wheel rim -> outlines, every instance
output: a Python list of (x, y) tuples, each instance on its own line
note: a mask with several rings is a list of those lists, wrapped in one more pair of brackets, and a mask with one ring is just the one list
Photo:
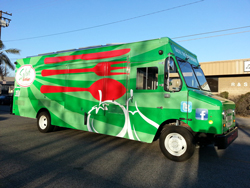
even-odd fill
[(48, 124), (46, 123), (48, 123), (47, 118), (45, 115), (42, 115), (39, 120), (39, 127), (44, 130), (44, 128), (45, 130)]
[(183, 136), (177, 133), (170, 133), (170, 135), (169, 133), (165, 139), (165, 142), (164, 142), (166, 150), (171, 154), (174, 156), (179, 156), (183, 155), (186, 151), (187, 149), (187, 145), (186, 141)]

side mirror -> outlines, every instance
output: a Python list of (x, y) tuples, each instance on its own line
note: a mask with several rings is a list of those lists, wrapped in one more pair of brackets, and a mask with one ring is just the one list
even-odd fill
[(169, 63), (169, 67), (170, 71), (173, 71), (174, 69), (174, 63), (172, 58)]
[(133, 102), (133, 90), (131, 88), (130, 92), (131, 102)]
[(168, 69), (164, 71), (167, 71), (167, 80), (166, 87), (167, 85), (167, 90), (169, 90), (169, 85), (170, 87), (169, 80), (169, 76), (170, 70), (174, 70), (174, 61), (171, 57), (171, 55), (175, 55), (172, 53), (168, 53), (168, 58), (166, 59), (167, 61), (167, 67), (166, 68)]
[(171, 60), (170, 55), (167, 59), (167, 71), (166, 69), (167, 73), (167, 80), (166, 87), (167, 85), (167, 90), (169, 90), (169, 78), (170, 64), (170, 58)]

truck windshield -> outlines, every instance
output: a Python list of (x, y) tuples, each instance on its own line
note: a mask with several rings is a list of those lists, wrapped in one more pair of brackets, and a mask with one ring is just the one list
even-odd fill
[(177, 57), (176, 58), (177, 60), (186, 83), (188, 87), (210, 91), (210, 89), (207, 83), (207, 81), (202, 70), (198, 67), (196, 67), (192, 65), (186, 61)]
[(193, 69), (197, 78), (199, 83), (202, 90), (210, 91), (210, 88), (208, 84), (204, 74), (201, 68), (199, 67), (197, 67), (193, 66)]

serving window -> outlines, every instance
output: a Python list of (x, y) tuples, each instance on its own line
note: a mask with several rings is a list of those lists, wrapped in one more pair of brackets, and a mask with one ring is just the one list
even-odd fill
[(155, 90), (157, 89), (158, 81), (158, 67), (145, 67), (141, 68), (137, 68), (136, 88), (138, 90)]

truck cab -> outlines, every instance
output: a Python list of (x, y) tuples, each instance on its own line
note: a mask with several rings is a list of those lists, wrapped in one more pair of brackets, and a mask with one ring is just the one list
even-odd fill
[(169, 158), (173, 160), (180, 161), (190, 157), (194, 150), (194, 144), (201, 144), (214, 143), (220, 149), (224, 149), (231, 144), (233, 140), (237, 138), (238, 134), (238, 129), (235, 125), (235, 105), (232, 101), (222, 98), (211, 93), (210, 89), (205, 76), (197, 60), (196, 56), (172, 41), (170, 42), (172, 51), (169, 52), (164, 64), (164, 89), (166, 93), (164, 95), (164, 104), (163, 108), (168, 108), (171, 113), (171, 117), (165, 123), (160, 139), (160, 146), (164, 154)]

